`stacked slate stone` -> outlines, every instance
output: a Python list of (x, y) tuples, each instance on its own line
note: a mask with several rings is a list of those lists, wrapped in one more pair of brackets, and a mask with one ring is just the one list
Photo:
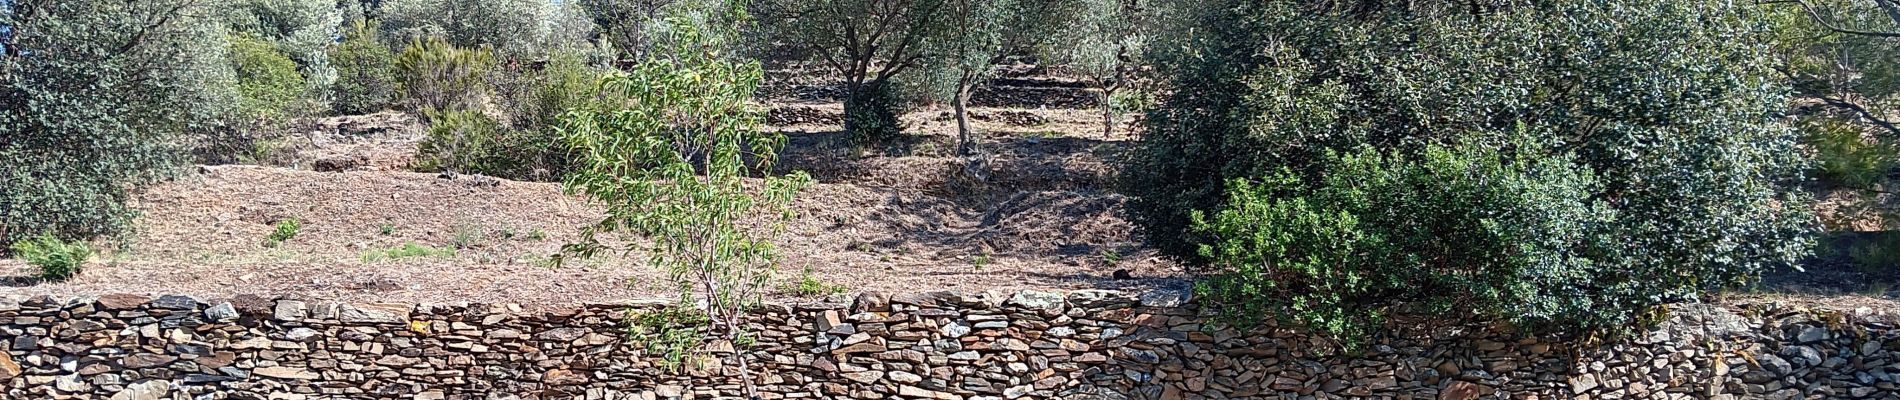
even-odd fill
[(1212, 311), (1194, 304), (1184, 292), (1024, 292), (865, 294), (822, 302), (761, 307), (750, 323), (754, 336), (750, 347), (715, 341), (676, 369), (628, 339), (629, 315), (656, 310), (666, 302), (592, 304), (564, 310), (524, 312), (518, 306), (470, 304), (344, 304), (248, 296), (203, 300), (180, 296), (116, 295), (68, 298), (0, 298), (0, 399), (737, 399), (743, 386), (731, 354), (743, 352), (766, 399), (1341, 399), (1900, 399), (1900, 331), (1892, 323), (1900, 310), (1819, 311), (1769, 304), (1731, 310), (1711, 305), (1682, 305), (1654, 331), (1603, 343), (1539, 340), (1496, 326), (1404, 319), (1357, 352), (1341, 352), (1325, 340), (1296, 330), (1262, 327), (1239, 332), (1211, 323)]

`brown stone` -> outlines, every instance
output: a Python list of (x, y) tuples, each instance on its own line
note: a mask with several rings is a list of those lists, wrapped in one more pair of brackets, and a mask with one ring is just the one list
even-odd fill
[(199, 357), (193, 361), (203, 366), (211, 368), (219, 368), (231, 365), (236, 360), (236, 354), (232, 352), (216, 352), (209, 356)]
[(858, 343), (844, 346), (832, 351), (833, 354), (840, 354), (869, 353), (882, 352), (888, 350), (883, 338), (872, 338)]
[(1437, 399), (1440, 400), (1475, 400), (1479, 395), (1479, 390), (1477, 385), (1464, 381), (1455, 381), (1441, 391)]
[(177, 360), (177, 357), (173, 356), (157, 354), (143, 353), (125, 357), (120, 360), (120, 365), (125, 368), (130, 369), (138, 369), (162, 366)]
[(9, 353), (4, 351), (0, 351), (0, 381), (9, 380), (22, 374), (22, 367), (14, 361)]
[(579, 374), (566, 369), (555, 369), (547, 372), (543, 375), (543, 382), (550, 385), (573, 385), (586, 383), (587, 379)]
[(273, 367), (264, 367), (253, 370), (253, 374), (268, 377), (282, 379), (294, 379), (311, 380), (320, 378), (319, 374), (310, 371), (302, 368), (277, 366)]
[(1186, 397), (1181, 389), (1173, 385), (1167, 385), (1160, 398), (1163, 400), (1185, 400)]
[(140, 295), (119, 293), (104, 295), (98, 298), (97, 302), (100, 308), (106, 310), (125, 310), (134, 309), (144, 305), (150, 302), (150, 298)]

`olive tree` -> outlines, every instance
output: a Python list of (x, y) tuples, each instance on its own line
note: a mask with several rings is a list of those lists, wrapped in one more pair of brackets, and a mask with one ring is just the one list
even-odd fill
[(1900, 61), (1891, 55), (1900, 52), (1900, 3), (1893, 0), (1784, 0), (1764, 2), (1769, 8), (1771, 21), (1777, 22), (1779, 52), (1784, 58), (1781, 70), (1791, 81), (1798, 96), (1817, 101), (1829, 108), (1843, 112), (1869, 125), (1889, 140), (1900, 140), (1900, 127), (1892, 114), (1897, 108), (1895, 95), (1900, 93)]
[[(564, 183), (566, 192), (585, 196), (606, 208), (607, 217), (583, 229), (581, 241), (565, 246), (563, 255), (588, 256), (607, 249), (623, 252), (642, 251), (681, 288), (681, 302), (704, 319), (669, 319), (651, 328), (668, 332), (656, 336), (667, 339), (647, 342), (649, 349), (665, 352), (670, 361), (678, 362), (689, 345), (699, 342), (702, 327), (676, 326), (678, 321), (704, 321), (703, 332), (738, 347), (752, 340), (743, 320), (749, 310), (761, 302), (775, 264), (776, 251), (770, 239), (782, 229), (793, 195), (810, 180), (804, 173), (754, 180), (746, 177), (768, 173), (784, 140), (782, 135), (760, 131), (761, 112), (749, 102), (763, 75), (757, 62), (737, 62), (724, 55), (723, 35), (703, 32), (700, 26), (669, 18), (662, 40), (669, 49), (601, 83), (606, 91), (625, 96), (626, 101), (598, 102), (564, 114), (559, 130), (580, 156), (580, 164)], [(743, 350), (733, 353), (749, 398), (757, 395)], [(641, 238), (605, 244), (596, 238), (608, 234), (628, 234)]]
[(505, 59), (525, 59), (539, 57), (545, 50), (546, 39), (554, 32), (549, 22), (555, 14), (557, 6), (545, 0), (384, 0), (378, 10), (385, 39), (395, 48), (415, 41), (439, 38), (459, 47), (479, 48), (485, 47)]
[(764, 36), (787, 41), (790, 45), (815, 55), (845, 83), (845, 130), (860, 142), (885, 140), (901, 132), (895, 109), (898, 101), (892, 79), (902, 72), (923, 66), (926, 59), (925, 40), (942, 16), (943, 0), (768, 0), (760, 2), (761, 17), (768, 22), (761, 25)]
[(235, 77), (225, 57), (228, 51), (217, 2), (206, 0), (66, 1), (18, 0), (0, 2), (0, 141), (0, 205), (0, 242), (10, 243), (47, 232), (69, 240), (120, 232), (134, 215), (126, 202), (139, 187), (170, 175), (184, 159), (189, 137), (220, 129), (235, 105)]
[(995, 66), (1012, 56), (1028, 54), (1063, 25), (1058, 20), (1064, 16), (1065, 0), (941, 0), (940, 14), (925, 42), (929, 60), (929, 80), (937, 87), (932, 94), (939, 98), (947, 98), (953, 106), (958, 129), (957, 153), (968, 156), (980, 153), (978, 140), (970, 124), (968, 113), (969, 100), (973, 90), (987, 81)]
[(1065, 67), (1081, 75), (1097, 92), (1102, 114), (1103, 128), (1102, 135), (1106, 139), (1112, 136), (1118, 123), (1118, 116), (1129, 110), (1118, 103), (1118, 96), (1126, 89), (1135, 89), (1147, 48), (1152, 40), (1159, 17), (1152, 1), (1132, 0), (1079, 0), (1078, 10), (1071, 13), (1066, 26), (1057, 31), (1044, 52), (1052, 63)]
[(651, 24), (665, 16), (665, 11), (669, 6), (680, 2), (680, 0), (579, 0), (578, 5), (592, 21), (600, 37), (617, 50), (638, 57), (650, 42), (648, 29)]
[[(1568, 331), (1633, 323), (1662, 302), (1697, 298), (1708, 290), (1744, 283), (1765, 269), (1797, 263), (1811, 251), (1814, 220), (1798, 184), (1806, 165), (1784, 113), (1788, 101), (1761, 23), (1747, 9), (1705, 0), (1550, 2), (1491, 4), (1221, 0), (1192, 5), (1186, 23), (1168, 34), (1181, 45), (1158, 51), (1155, 65), (1171, 76), (1171, 94), (1150, 116), (1148, 130), (1123, 171), (1132, 219), (1165, 251), (1209, 268), (1204, 292), (1239, 315), (1273, 315), (1347, 335), (1403, 305)], [(1317, 241), (1287, 231), (1354, 232)]]
[(336, 80), (336, 72), (329, 59), (329, 49), (339, 34), (342, 22), (342, 13), (334, 0), (239, 0), (231, 4), (231, 13), (228, 20), (233, 31), (263, 40), (271, 44), (297, 63), (306, 79), (306, 90), (325, 88)]

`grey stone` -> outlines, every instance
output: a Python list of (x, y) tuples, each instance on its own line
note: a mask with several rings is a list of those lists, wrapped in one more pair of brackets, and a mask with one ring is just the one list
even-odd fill
[(345, 304), (339, 307), (337, 315), (339, 320), (346, 323), (371, 324), (403, 324), (409, 321), (412, 308), (408, 305), (379, 303), (380, 304)]
[(268, 367), (258, 368), (252, 371), (253, 374), (266, 377), (282, 379), (294, 379), (311, 380), (320, 378), (320, 375), (303, 368), (298, 368), (277, 366), (275, 367)]
[(234, 306), (228, 302), (220, 302), (208, 308), (204, 311), (206, 319), (212, 322), (226, 322), (235, 320), (240, 317)]
[(578, 328), (559, 328), (546, 331), (535, 335), (535, 339), (546, 340), (561, 342), (571, 342), (585, 335), (588, 331)]
[(902, 383), (917, 383), (923, 381), (922, 377), (908, 372), (900, 371), (889, 371), (886, 376), (889, 380)]
[(301, 321), (309, 316), (307, 303), (302, 301), (285, 299), (287, 300), (278, 300), (273, 307), (273, 318), (282, 321)]
[(194, 309), (198, 304), (197, 300), (190, 297), (179, 295), (165, 295), (158, 298), (150, 303), (151, 307), (155, 308), (175, 310), (187, 310)]
[(285, 334), (285, 338), (292, 341), (297, 341), (301, 342), (308, 341), (315, 338), (321, 334), (320, 332), (309, 328), (299, 327), (290, 330)]
[(1175, 289), (1160, 289), (1144, 293), (1139, 297), (1140, 305), (1147, 307), (1178, 307), (1187, 303), (1191, 297), (1191, 292), (1185, 290)]
[(112, 395), (109, 400), (162, 400), (166, 398), (171, 389), (168, 383), (164, 381), (151, 380), (129, 385), (124, 389)]
[(1794, 367), (1786, 360), (1778, 356), (1771, 354), (1759, 354), (1756, 360), (1761, 366), (1764, 371), (1777, 376), (1786, 375), (1794, 372)]
[(1063, 305), (1065, 301), (1064, 295), (1060, 293), (1030, 290), (1024, 290), (1011, 297), (1006, 304), (1014, 305), (1022, 307), (1026, 309), (1041, 310), (1055, 309)]
[(1827, 339), (1830, 335), (1826, 328), (1817, 326), (1809, 326), (1800, 330), (1797, 335), (1796, 339), (1798, 344), (1809, 344), (1819, 342)]
[(119, 363), (122, 367), (130, 369), (138, 369), (156, 367), (166, 365), (171, 363), (177, 359), (177, 357), (168, 355), (145, 353), (141, 353), (122, 358)]
[(1573, 394), (1582, 394), (1591, 391), (1599, 386), (1599, 382), (1596, 376), (1593, 374), (1584, 373), (1571, 377), (1568, 381), (1570, 388)]
[(1809, 367), (1822, 364), (1823, 360), (1823, 356), (1819, 351), (1807, 346), (1791, 346), (1786, 348), (1782, 351), (1781, 355), (1788, 357), (1797, 367)]
[(941, 332), (944, 336), (952, 338), (960, 338), (970, 333), (971, 331), (971, 327), (959, 321), (946, 324), (941, 328)]

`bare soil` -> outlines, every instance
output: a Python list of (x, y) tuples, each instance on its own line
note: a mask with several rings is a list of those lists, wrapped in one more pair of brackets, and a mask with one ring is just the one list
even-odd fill
[[(413, 119), (396, 112), (322, 119), (283, 143), (273, 166), (201, 166), (188, 175), (146, 190), (134, 202), (142, 214), (132, 235), (98, 244), (105, 252), (77, 278), (62, 283), (37, 282), (19, 260), (0, 260), (0, 294), (179, 293), (211, 297), (251, 294), (351, 301), (466, 301), (548, 306), (660, 296), (669, 291), (664, 275), (638, 254), (610, 255), (553, 268), (546, 262), (562, 245), (579, 239), (579, 228), (602, 217), (599, 208), (562, 193), (558, 184), (408, 171), (422, 131)], [(1128, 146), (1128, 136), (1101, 138), (1098, 113), (1089, 109), (980, 107), (972, 113), (989, 152), (992, 178), (981, 184), (953, 184), (966, 159), (953, 156), (955, 125), (947, 112), (927, 109), (906, 115), (908, 140), (880, 148), (854, 149), (839, 130), (840, 105), (818, 101), (773, 101), (771, 122), (790, 139), (781, 163), (783, 170), (807, 170), (820, 180), (794, 202), (799, 215), (776, 240), (781, 250), (778, 284), (789, 286), (806, 274), (851, 291), (1138, 288), (1183, 285), (1181, 267), (1146, 248), (1122, 216), (1123, 197), (1110, 191), (1110, 160)], [(272, 246), (266, 239), (277, 223), (293, 219), (302, 223), (296, 237)], [(382, 256), (409, 243), (446, 253), (393, 259)], [(1113, 279), (1116, 270), (1127, 270), (1135, 279)], [(795, 296), (783, 287), (774, 296)]]

